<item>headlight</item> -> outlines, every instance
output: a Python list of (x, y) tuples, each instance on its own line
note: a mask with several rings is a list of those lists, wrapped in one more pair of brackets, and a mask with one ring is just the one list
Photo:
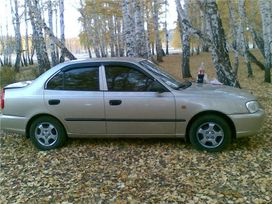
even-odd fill
[(246, 106), (248, 110), (250, 113), (254, 113), (258, 111), (260, 108), (260, 106), (258, 102), (256, 101), (250, 101), (246, 103)]

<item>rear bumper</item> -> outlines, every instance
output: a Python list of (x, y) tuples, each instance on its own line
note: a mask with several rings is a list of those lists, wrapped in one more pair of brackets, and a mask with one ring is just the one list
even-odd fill
[(3, 130), (17, 133), (21, 134), (25, 134), (26, 125), (27, 125), (28, 118), (17, 116), (4, 115), (0, 115), (0, 129)]
[(236, 130), (236, 136), (237, 138), (241, 137), (254, 135), (258, 133), (263, 124), (265, 116), (265, 114), (264, 110), (261, 110), (257, 112), (252, 114), (239, 114), (229, 115), (229, 116), (232, 120), (235, 126)]

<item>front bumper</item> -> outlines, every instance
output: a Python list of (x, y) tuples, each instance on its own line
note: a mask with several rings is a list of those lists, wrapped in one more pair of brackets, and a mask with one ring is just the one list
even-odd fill
[(26, 126), (27, 124), (28, 118), (17, 116), (4, 115), (0, 114), (0, 129), (3, 130), (12, 132), (21, 134), (25, 134), (26, 130)]
[(263, 124), (265, 116), (265, 112), (262, 109), (257, 112), (252, 114), (248, 113), (249, 114), (237, 114), (229, 115), (235, 126), (236, 132), (236, 136), (237, 138), (241, 137), (254, 135), (258, 133)]

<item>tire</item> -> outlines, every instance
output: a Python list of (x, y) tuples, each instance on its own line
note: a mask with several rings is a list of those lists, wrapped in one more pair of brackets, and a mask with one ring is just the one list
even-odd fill
[(225, 119), (219, 116), (213, 115), (205, 115), (196, 119), (192, 124), (189, 130), (189, 135), (190, 141), (195, 148), (199, 150), (204, 150), (210, 152), (217, 152), (221, 151), (225, 149), (230, 145), (232, 137), (232, 133), (231, 129), (229, 125)]
[(33, 144), (40, 150), (49, 150), (57, 148), (63, 146), (66, 140), (66, 134), (65, 130), (60, 122), (56, 119), (52, 117), (48, 116), (42, 116), (33, 121), (30, 127), (30, 137)]

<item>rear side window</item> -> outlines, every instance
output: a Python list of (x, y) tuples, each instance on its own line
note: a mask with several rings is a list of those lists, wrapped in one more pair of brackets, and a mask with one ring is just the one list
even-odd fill
[(88, 68), (79, 68), (73, 69), (59, 73), (50, 80), (47, 85), (47, 89), (56, 90), (64, 90), (85, 91), (98, 91), (99, 89), (99, 69), (96, 67), (92, 67)]

